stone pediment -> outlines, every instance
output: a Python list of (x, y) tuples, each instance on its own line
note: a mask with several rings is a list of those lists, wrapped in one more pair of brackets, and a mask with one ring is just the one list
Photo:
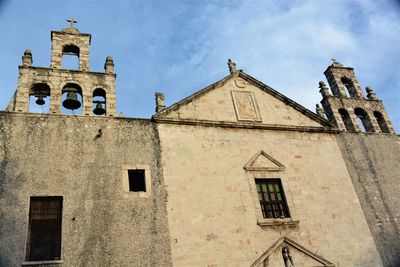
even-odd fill
[(328, 121), (307, 109), (268, 86), (264, 84), (247, 74), (241, 71), (237, 71), (215, 83), (172, 105), (152, 116), (156, 121), (174, 123), (203, 124), (211, 124), (215, 126), (233, 127), (238, 126), (257, 128), (283, 128), (289, 130), (297, 130), (300, 128), (311, 130), (331, 130), (335, 127)]
[(244, 167), (245, 170), (250, 171), (283, 171), (285, 168), (285, 166), (268, 154), (262, 150), (260, 150), (260, 151), (256, 153)]
[(252, 264), (251, 267), (285, 267), (289, 266), (314, 267), (322, 267), (327, 266), (334, 267), (335, 265), (330, 262), (319, 255), (311, 251), (292, 240), (287, 237), (281, 237)]

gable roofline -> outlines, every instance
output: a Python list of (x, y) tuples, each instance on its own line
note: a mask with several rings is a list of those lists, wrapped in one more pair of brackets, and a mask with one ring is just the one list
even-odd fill
[(299, 244), (293, 240), (285, 236), (284, 236), (279, 239), (266, 251), (249, 267), (255, 267), (259, 266), (259, 264), (271, 255), (273, 251), (279, 247), (282, 243), (286, 243), (292, 246), (320, 263), (324, 266), (332, 267), (336, 266), (334, 264), (325, 259), (321, 256), (311, 251)]
[(326, 127), (337, 128), (332, 123), (316, 114), (298, 103), (294, 101), (265, 84), (251, 76), (241, 70), (233, 73), (212, 84), (177, 102), (157, 113), (152, 116), (153, 119), (161, 118), (172, 111), (177, 110), (181, 106), (190, 103), (194, 99), (210, 91), (219, 85), (223, 84), (229, 79), (236, 76), (244, 79), (251, 82), (256, 85), (262, 90), (267, 93), (273, 96), (279, 100), (292, 107), (299, 112), (311, 119), (317, 122)]

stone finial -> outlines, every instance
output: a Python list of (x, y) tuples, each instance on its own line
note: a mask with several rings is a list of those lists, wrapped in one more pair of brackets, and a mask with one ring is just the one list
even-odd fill
[(316, 104), (316, 112), (320, 117), (325, 118), (325, 114), (323, 109), (321, 108), (319, 104)]
[(367, 86), (366, 89), (367, 94), (367, 98), (371, 100), (377, 100), (377, 98), (376, 94), (370, 86)]
[(22, 65), (25, 66), (31, 66), (33, 62), (31, 50), (30, 49), (26, 49), (24, 52), (24, 55), (22, 57)]
[(324, 98), (330, 95), (329, 92), (329, 90), (323, 81), (320, 81), (319, 84), (319, 88), (320, 88), (319, 92), (322, 94), (323, 98)]
[(156, 92), (155, 94), (156, 106), (156, 110), (155, 108), (156, 113), (157, 113), (165, 109), (164, 98), (164, 94), (160, 92)]
[(228, 64), (229, 70), (231, 74), (235, 72), (237, 72), (236, 65), (236, 63), (232, 61), (233, 60), (229, 58), (227, 64)]
[(104, 67), (105, 73), (114, 73), (114, 65), (113, 60), (111, 56), (107, 56), (106, 59)]

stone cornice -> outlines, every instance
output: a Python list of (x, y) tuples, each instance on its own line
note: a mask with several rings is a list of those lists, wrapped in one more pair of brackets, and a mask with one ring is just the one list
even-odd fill
[(153, 119), (156, 123), (165, 124), (187, 125), (200, 126), (212, 127), (227, 128), (236, 128), (251, 129), (274, 130), (286, 131), (309, 132), (336, 133), (340, 130), (336, 128), (324, 127), (302, 126), (279, 125), (277, 124), (265, 124), (245, 122), (240, 122), (218, 121), (199, 120), (183, 119), (177, 119), (154, 117), (153, 115)]
[(86, 74), (93, 75), (107, 75), (116, 77), (116, 75), (115, 73), (97, 72), (89, 71), (75, 70), (63, 69), (59, 69), (43, 67), (28, 66), (18, 65), (19, 69), (29, 69), (41, 71), (45, 71), (58, 72), (63, 73), (61, 72), (68, 73)]

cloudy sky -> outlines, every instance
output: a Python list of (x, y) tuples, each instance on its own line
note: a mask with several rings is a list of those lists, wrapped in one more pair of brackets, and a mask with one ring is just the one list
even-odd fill
[(383, 100), (389, 115), (398, 133), (400, 132), (400, 1), (357, 0), (352, 1), (332, 0), (296, 1), (173, 1), (83, 0), (67, 1), (45, 0), (0, 0), (0, 109), (4, 110), (17, 85), (18, 69), (24, 49), (30, 48), (33, 54), (34, 66), (50, 67), (50, 30), (60, 30), (68, 26), (66, 19), (72, 17), (78, 20), (77, 28), (82, 32), (92, 34), (91, 55), (91, 71), (102, 71), (106, 56), (113, 56), (117, 75), (117, 109), (128, 117), (150, 118), (154, 111), (154, 93), (159, 90), (165, 94), (167, 106), (230, 74), (225, 61), (231, 56), (239, 68), (313, 111), (315, 106), (321, 99), (318, 89), (318, 82), (325, 79), (323, 73), (333, 58), (347, 66), (354, 67), (362, 88), (368, 85), (374, 89), (378, 97)]

